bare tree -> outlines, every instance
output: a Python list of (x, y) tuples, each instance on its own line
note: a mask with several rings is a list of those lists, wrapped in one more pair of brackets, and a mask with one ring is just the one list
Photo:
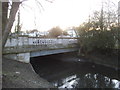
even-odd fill
[(103, 2), (104, 14), (103, 12), (104, 17), (104, 21), (106, 28), (110, 28), (112, 24), (113, 25), (117, 24), (117, 6), (110, 0), (105, 0), (107, 1)]
[[(2, 16), (3, 19), (2, 24), (3, 27), (2, 28), (2, 42), (3, 40), (2, 45), (3, 49), (4, 47), (6, 42), (10, 32), (11, 32), (11, 29), (15, 20), (15, 17), (17, 12), (19, 8), (19, 5), (23, 2), (28, 0), (23, 0), (20, 2), (12, 2), (12, 4), (10, 12), (9, 18), (7, 18), (8, 10), (8, 5), (9, 7), (8, 3), (9, 2), (3, 3), (2, 7), (3, 5), (2, 9), (3, 13), (2, 11), (3, 16), (2, 14), (3, 18)], [(40, 6), (43, 8), (41, 4), (38, 0), (35, 0), (38, 4)], [(44, 0), (51, 3), (55, 0)]]
[(8, 8), (8, 2), (2, 2), (2, 35), (3, 33), (5, 28), (6, 22), (7, 24), (7, 20)]
[(3, 36), (2, 34), (3, 38), (2, 47), (4, 47), (10, 32), (12, 27), (15, 20), (15, 17), (17, 12), (19, 8), (19, 5), (22, 3), (20, 2), (12, 2), (12, 7), (10, 11), (10, 16), (7, 22), (6, 26), (4, 26), (2, 32), (3, 30)]
[(117, 25), (117, 9), (113, 2), (110, 2), (110, 0), (107, 1), (109, 2), (102, 2), (101, 11), (95, 11), (93, 14), (93, 18), (92, 16), (90, 21), (92, 22), (96, 22), (93, 24), (98, 27), (96, 28), (100, 28), (102, 30), (106, 30), (110, 29), (113, 25)]

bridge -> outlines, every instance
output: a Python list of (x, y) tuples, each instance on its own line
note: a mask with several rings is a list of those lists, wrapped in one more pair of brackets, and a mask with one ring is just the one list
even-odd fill
[(76, 51), (78, 50), (77, 45), (77, 39), (75, 38), (46, 38), (34, 37), (20, 36), (16, 36), (14, 37), (9, 37), (7, 41), (4, 49), (3, 52), (4, 57), (11, 59), (16, 60), (27, 63), (31, 62), (30, 61), (30, 57), (33, 57), (42, 56), (56, 54), (60, 53), (71, 52)]

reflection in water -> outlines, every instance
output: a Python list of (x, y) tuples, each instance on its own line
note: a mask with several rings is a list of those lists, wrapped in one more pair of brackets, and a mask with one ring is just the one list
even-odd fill
[(60, 80), (55, 81), (54, 80), (53, 85), (59, 88), (120, 88), (120, 82), (118, 80), (112, 79), (109, 78), (102, 75), (97, 74), (93, 74), (90, 73), (83, 75), (73, 75)]
[[(55, 86), (59, 88), (120, 88), (120, 80), (119, 82), (120, 78), (118, 76), (118, 71), (115, 70), (111, 68), (105, 67), (101, 65), (97, 65), (93, 63), (88, 62), (84, 62), (86, 61), (82, 59), (68, 58), (66, 58), (67, 55), (64, 56), (60, 55), (54, 55), (52, 56), (48, 56), (35, 58), (31, 58), (31, 63), (36, 72), (37, 73), (42, 77), (46, 79), (50, 82)], [(68, 55), (71, 56), (73, 55)]]

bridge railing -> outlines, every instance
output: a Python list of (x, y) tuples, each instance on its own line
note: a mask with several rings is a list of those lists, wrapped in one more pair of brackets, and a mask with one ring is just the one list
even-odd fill
[(68, 38), (70, 39), (64, 38), (47, 38), (31, 37), (11, 37), (13, 38), (8, 38), (7, 42), (3, 51), (5, 51), (2, 53), (13, 53), (24, 52), (28, 52), (40, 50), (54, 49), (63, 48), (67, 48), (76, 47), (77, 41), (77, 39), (73, 38)]
[(75, 39), (56, 39), (58, 38), (54, 39), (46, 39), (42, 38), (42, 39), (37, 38), (33, 39), (35, 38), (29, 38), (29, 45), (47, 45), (45, 44), (49, 45), (47, 44), (55, 45), (56, 44), (60, 44), (64, 45), (77, 43), (77, 40)]
[(50, 45), (63, 44), (61, 45), (75, 44), (76, 43), (77, 45), (77, 39), (71, 38), (68, 39), (64, 38), (43, 38), (35, 37), (37, 38), (33, 37), (11, 37), (13, 38), (8, 38), (7, 42), (5, 46), (6, 47), (14, 47), (19, 46), (34, 45)]

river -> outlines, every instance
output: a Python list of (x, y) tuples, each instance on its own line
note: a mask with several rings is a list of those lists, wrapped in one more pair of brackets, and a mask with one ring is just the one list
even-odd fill
[(118, 76), (118, 71), (115, 70), (115, 69), (107, 67), (101, 65), (93, 64), (95, 63), (86, 62), (88, 61), (81, 58), (78, 58), (70, 53), (65, 53), (67, 54), (62, 54), (47, 56), (38, 57), (34, 58), (31, 58), (31, 63), (33, 67), (37, 74), (39, 74), (41, 78), (42, 77), (46, 79), (50, 82), (55, 86), (58, 88), (119, 88), (120, 90), (120, 78)]

